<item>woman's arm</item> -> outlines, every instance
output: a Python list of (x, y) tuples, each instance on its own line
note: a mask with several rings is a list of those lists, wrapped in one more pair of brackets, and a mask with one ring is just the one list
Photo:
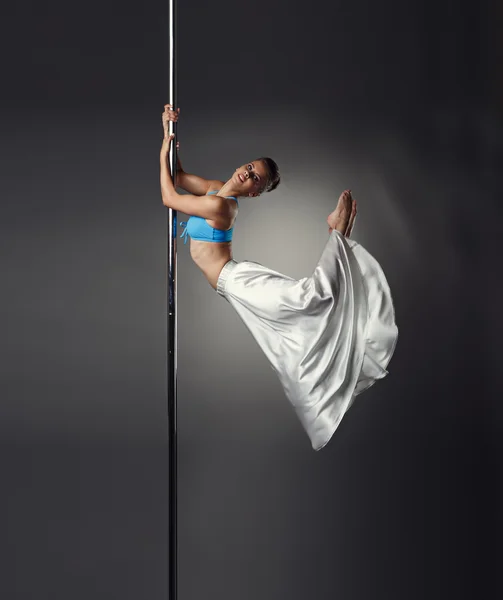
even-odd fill
[[(176, 186), (190, 193), (199, 196), (205, 195), (210, 191), (215, 191), (219, 190), (223, 187), (224, 182), (217, 180), (208, 180), (193, 174), (187, 173), (183, 170), (178, 154), (177, 155)], [(163, 122), (177, 122), (179, 116), (180, 110), (179, 107), (176, 111), (172, 109), (171, 105), (166, 105), (163, 117)], [(177, 150), (179, 147), (179, 142), (177, 145)]]
[(187, 173), (180, 168), (180, 165), (177, 169), (176, 182), (176, 186), (192, 194), (199, 196), (205, 196), (208, 192), (220, 190), (223, 186), (224, 182), (217, 180), (208, 180), (193, 174)]
[(160, 156), (160, 184), (163, 204), (172, 209), (181, 211), (189, 215), (199, 216), (208, 219), (213, 220), (224, 217), (228, 217), (230, 213), (230, 208), (229, 204), (225, 199), (218, 196), (202, 196), (188, 194), (183, 196), (177, 192), (173, 183), (169, 167), (169, 153), (174, 134), (166, 137), (167, 129), (165, 126), (165, 135), (161, 149)]

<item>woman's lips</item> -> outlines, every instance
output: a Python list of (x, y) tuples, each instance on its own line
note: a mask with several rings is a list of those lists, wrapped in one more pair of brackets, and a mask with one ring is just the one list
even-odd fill
[(238, 174), (238, 176), (241, 182), (244, 183), (244, 181), (245, 181), (243, 176), (242, 174)]

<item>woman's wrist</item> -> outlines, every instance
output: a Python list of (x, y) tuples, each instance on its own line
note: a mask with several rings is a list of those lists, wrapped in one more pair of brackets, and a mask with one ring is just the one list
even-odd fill
[(170, 146), (169, 140), (164, 139), (161, 146), (160, 153), (161, 157), (165, 157), (165, 158), (169, 156)]

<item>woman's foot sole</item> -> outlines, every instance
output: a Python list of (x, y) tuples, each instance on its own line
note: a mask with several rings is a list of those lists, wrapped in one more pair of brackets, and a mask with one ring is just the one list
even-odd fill
[(344, 234), (345, 236), (349, 238), (352, 232), (355, 223), (357, 212), (357, 205), (356, 200), (352, 199), (352, 206), (350, 218), (347, 229), (346, 230)]

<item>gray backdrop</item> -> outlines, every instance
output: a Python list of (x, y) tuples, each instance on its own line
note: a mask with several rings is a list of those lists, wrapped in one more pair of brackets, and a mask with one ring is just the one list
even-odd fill
[[(425, 0), (290, 3), (286, 0), (248, 2), (179, 2), (179, 87), (181, 156), (186, 169), (206, 177), (227, 178), (241, 163), (270, 154), (281, 166), (282, 183), (276, 192), (241, 202), (234, 247), (235, 258), (255, 260), (297, 278), (311, 273), (327, 238), (325, 219), (343, 188), (351, 188), (360, 205), (354, 236), (381, 262), (392, 288), (400, 334), (389, 377), (358, 398), (327, 448), (315, 454), (264, 356), (228, 304), (214, 293), (189, 258), (188, 246), (178, 245), (179, 354), (179, 598), (248, 599), (440, 600), (496, 597), (500, 553), (493, 546), (501, 516), (502, 412), (495, 349), (500, 336), (501, 289), (496, 199), (501, 199), (499, 173), (503, 156), (501, 6), (490, 0), (471, 3)], [(0, 426), (2, 489), (0, 596), (9, 600), (166, 599), (167, 590), (166, 274), (166, 215), (157, 186), (161, 112), (168, 95), (167, 2), (114, 3), (12, 5), (3, 12), (0, 162), (2, 186), (2, 325)]]

